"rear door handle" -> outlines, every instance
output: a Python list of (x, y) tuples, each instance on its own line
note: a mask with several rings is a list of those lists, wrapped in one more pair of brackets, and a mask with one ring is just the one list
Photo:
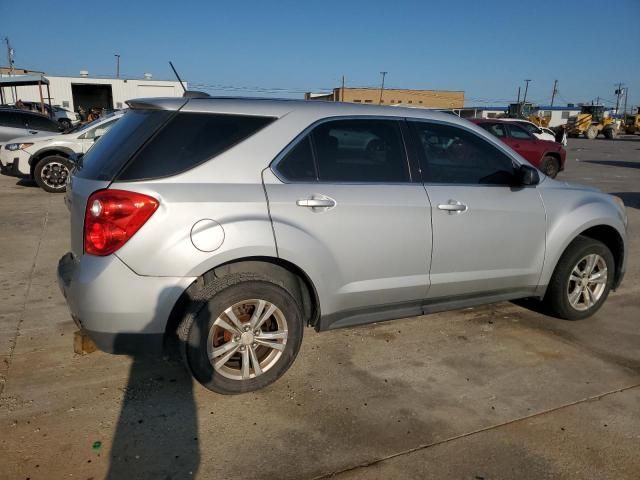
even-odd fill
[(302, 207), (317, 208), (325, 208), (334, 207), (337, 203), (332, 199), (315, 199), (301, 199), (296, 202), (297, 205)]
[(439, 204), (438, 209), (445, 211), (449, 213), (460, 213), (466, 211), (468, 207), (464, 204), (457, 201), (451, 200), (446, 204)]

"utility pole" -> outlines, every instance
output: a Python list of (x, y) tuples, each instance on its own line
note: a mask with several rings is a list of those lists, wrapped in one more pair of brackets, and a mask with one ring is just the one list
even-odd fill
[(525, 79), (526, 85), (522, 104), (526, 103), (526, 99), (528, 90), (529, 82), (532, 80), (528, 79)]
[(618, 87), (615, 91), (616, 97), (617, 97), (616, 106), (616, 116), (619, 112), (619, 108), (620, 98), (623, 92), (623, 88), (622, 90), (623, 84), (619, 82)]
[(379, 73), (382, 75), (382, 80), (381, 84), (380, 95), (379, 104), (381, 104), (382, 103), (384, 87), (385, 77), (388, 72), (384, 71)]
[(343, 102), (344, 102), (344, 97), (345, 81), (345, 77), (346, 76), (342, 75), (342, 81), (341, 96), (340, 101)]
[(116, 78), (119, 78), (120, 74), (120, 54), (114, 54), (117, 60), (116, 67)]
[(554, 84), (552, 94), (550, 106), (553, 107), (554, 103), (554, 100), (557, 93), (557, 86), (558, 80), (554, 80)]
[(626, 87), (624, 93), (624, 114), (626, 118), (627, 107), (628, 91), (628, 87)]
[(520, 102), (521, 87), (519, 85), (518, 89), (517, 100), (518, 105)]
[[(5, 41), (7, 50), (7, 55), (9, 66), (9, 75), (13, 77), (14, 71), (14, 65), (15, 61), (14, 56), (14, 49), (11, 47), (10, 42), (8, 37), (5, 37)], [(10, 88), (10, 92), (11, 91), (14, 103), (17, 99), (17, 87)]]

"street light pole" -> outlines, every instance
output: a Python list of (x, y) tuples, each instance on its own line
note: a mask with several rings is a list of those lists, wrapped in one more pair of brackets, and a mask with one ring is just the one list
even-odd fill
[(116, 67), (116, 78), (119, 78), (120, 72), (120, 54), (114, 54), (117, 60)]
[(381, 84), (380, 95), (379, 104), (381, 104), (382, 103), (384, 87), (385, 77), (388, 72), (384, 71), (379, 73), (382, 75), (382, 80)]

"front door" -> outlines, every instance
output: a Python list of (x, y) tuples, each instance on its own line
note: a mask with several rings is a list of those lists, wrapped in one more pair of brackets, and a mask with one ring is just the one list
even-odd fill
[(367, 322), (371, 320), (420, 314), (421, 301), (426, 297), (429, 284), (428, 276), (431, 247), (431, 221), (428, 200), (422, 184), (411, 178), (399, 122), (395, 120), (367, 119), (330, 120), (317, 126), (287, 151), (263, 177), (279, 256), (303, 269), (313, 280), (320, 299), (324, 328)]
[(514, 186), (515, 163), (506, 153), (476, 133), (458, 126), (441, 123), (414, 122), (414, 129), (420, 148), (423, 175), (432, 210), (433, 248), (430, 275), (431, 287), (428, 295), (430, 299), (453, 297), (461, 298), (485, 295), (533, 292), (538, 282), (544, 260), (546, 219), (542, 201), (535, 186)]

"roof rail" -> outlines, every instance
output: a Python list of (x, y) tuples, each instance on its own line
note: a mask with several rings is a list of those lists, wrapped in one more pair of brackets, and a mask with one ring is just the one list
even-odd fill
[(206, 98), (211, 96), (208, 93), (204, 92), (191, 90), (188, 90), (183, 93), (183, 97), (190, 98)]

